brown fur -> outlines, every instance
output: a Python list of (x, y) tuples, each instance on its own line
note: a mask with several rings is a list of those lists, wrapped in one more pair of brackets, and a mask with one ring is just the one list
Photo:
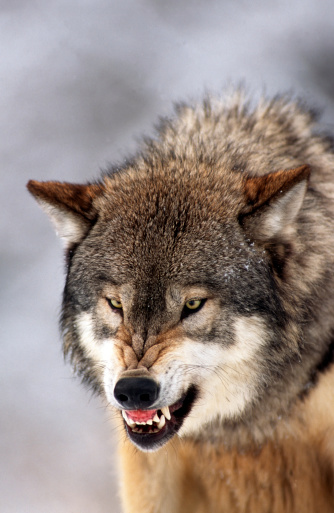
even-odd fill
[(244, 186), (244, 192), (247, 199), (247, 204), (255, 209), (265, 204), (270, 199), (275, 198), (276, 194), (280, 192), (281, 193), (290, 188), (295, 184), (306, 178), (308, 178), (310, 174), (310, 170), (309, 166), (305, 165), (297, 168), (296, 169), (280, 171), (259, 177), (258, 176), (247, 179)]
[[(283, 98), (262, 101), (253, 110), (238, 92), (224, 99), (208, 99), (196, 106), (180, 105), (174, 119), (162, 121), (155, 139), (146, 140), (141, 153), (121, 167), (106, 173), (100, 182), (84, 185), (29, 181), (28, 188), (52, 219), (68, 253), (68, 274), (64, 292), (62, 322), (64, 349), (78, 374), (113, 406), (123, 436), (125, 427), (131, 440), (143, 451), (120, 435), (122, 497), (126, 513), (310, 513), (334, 511), (334, 371), (333, 367), (334, 307), (334, 157), (330, 139), (317, 133), (312, 114), (299, 104)], [(130, 379), (158, 385), (156, 398), (144, 409), (158, 411), (170, 405), (173, 419), (160, 431), (150, 432), (146, 438), (123, 422), (120, 411), (126, 407), (115, 391), (118, 384)], [(190, 300), (200, 301), (196, 314), (186, 306)], [(175, 417), (184, 408), (182, 424)], [(141, 408), (127, 408), (131, 413)]]

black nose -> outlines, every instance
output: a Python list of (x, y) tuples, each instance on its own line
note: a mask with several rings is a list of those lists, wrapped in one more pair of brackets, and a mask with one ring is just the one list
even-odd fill
[(148, 409), (153, 405), (157, 398), (159, 393), (159, 386), (153, 379), (145, 377), (126, 377), (120, 379), (116, 384), (114, 391), (114, 395), (120, 406), (127, 410)]

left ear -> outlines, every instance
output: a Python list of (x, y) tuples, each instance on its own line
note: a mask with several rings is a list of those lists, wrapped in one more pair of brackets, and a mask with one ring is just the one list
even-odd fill
[(87, 184), (87, 185), (64, 183), (52, 181), (46, 182), (39, 182), (32, 180), (27, 183), (27, 188), (50, 218), (59, 236), (63, 241), (66, 249), (70, 248), (72, 244), (79, 243), (89, 231), (93, 225), (96, 219), (98, 214), (94, 206), (94, 200), (104, 192), (104, 186), (101, 184)]
[(241, 224), (250, 234), (253, 239), (260, 241), (266, 241), (283, 238), (283, 235), (291, 231), (293, 224), (297, 217), (303, 202), (307, 188), (310, 172), (310, 168), (307, 164), (297, 168), (279, 171), (262, 176), (249, 177), (245, 180), (244, 187), (244, 195), (246, 202), (246, 206), (240, 217)]

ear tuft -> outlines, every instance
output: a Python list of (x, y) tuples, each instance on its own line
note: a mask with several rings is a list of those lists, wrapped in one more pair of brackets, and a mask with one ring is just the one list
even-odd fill
[(97, 212), (93, 203), (95, 198), (104, 193), (104, 186), (97, 184), (87, 184), (87, 185), (64, 183), (52, 181), (48, 182), (41, 182), (30, 180), (27, 185), (27, 188), (50, 218), (54, 225), (58, 234), (64, 241), (66, 248), (81, 241), (88, 232), (97, 216)]
[(241, 223), (254, 239), (262, 241), (268, 241), (281, 236), (290, 231), (293, 224), (297, 217), (303, 202), (307, 188), (310, 171), (309, 165), (304, 165), (290, 170), (282, 170), (262, 176), (248, 177), (244, 184), (244, 194), (246, 201), (246, 206), (241, 216)]

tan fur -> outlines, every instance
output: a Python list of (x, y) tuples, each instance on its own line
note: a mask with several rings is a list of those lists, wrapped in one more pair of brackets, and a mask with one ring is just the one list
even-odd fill
[(129, 441), (122, 438), (119, 445), (120, 449), (122, 473), (122, 496), (126, 513), (136, 513), (141, 510), (150, 513), (246, 513), (250, 512), (263, 513), (332, 513), (334, 509), (334, 482), (333, 478), (334, 458), (334, 414), (332, 406), (334, 402), (334, 367), (322, 377), (318, 385), (305, 400), (298, 403), (288, 421), (281, 420), (272, 439), (260, 446), (246, 448), (242, 452), (235, 449), (225, 451), (223, 445), (218, 447), (208, 442), (196, 442), (190, 439), (174, 439), (157, 453), (144, 453), (137, 450)]
[(163, 120), (155, 137), (144, 142), (141, 154), (104, 174), (100, 182), (84, 185), (29, 181), (28, 188), (52, 220), (66, 245), (68, 270), (62, 312), (63, 347), (79, 376), (107, 400), (118, 424), (122, 498), (125, 513), (325, 513), (334, 512), (334, 173), (334, 152), (329, 138), (318, 134), (311, 111), (285, 98), (261, 101), (253, 110), (239, 91), (223, 99), (207, 98), (199, 106), (178, 105), (175, 118)]

